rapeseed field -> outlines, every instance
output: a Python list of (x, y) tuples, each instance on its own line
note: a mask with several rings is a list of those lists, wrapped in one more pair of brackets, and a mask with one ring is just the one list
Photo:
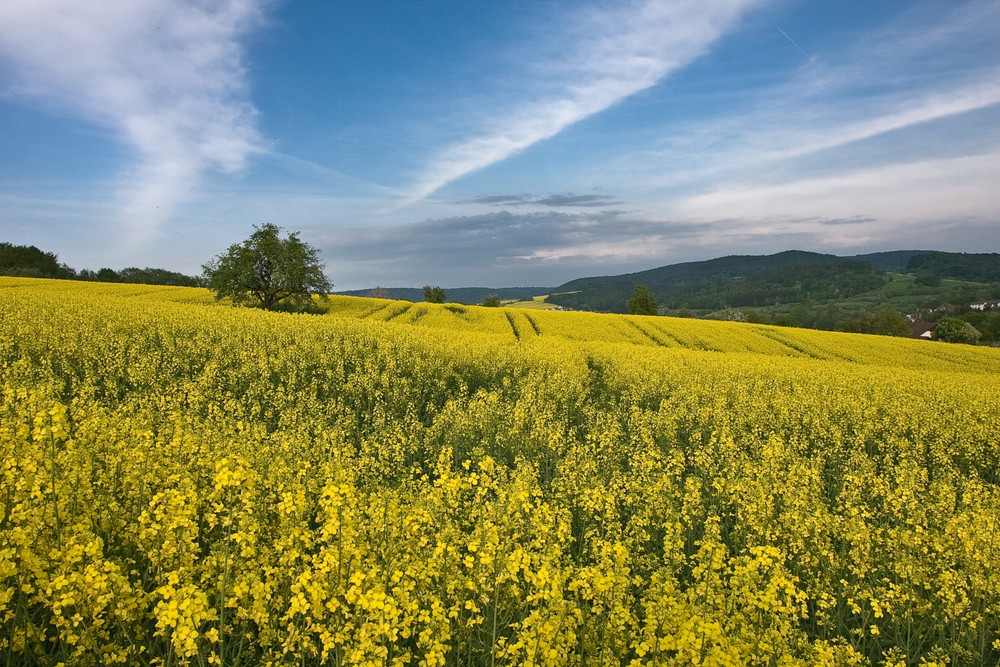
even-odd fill
[(704, 321), (425, 304), (333, 297), (323, 315), (278, 314), (214, 304), (207, 290), (0, 278), (0, 665), (980, 665), (1000, 663), (1000, 350), (937, 343)]

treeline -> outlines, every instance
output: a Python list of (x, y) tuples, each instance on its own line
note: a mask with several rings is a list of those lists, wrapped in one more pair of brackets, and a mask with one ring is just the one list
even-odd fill
[[(872, 309), (849, 310), (830, 304), (821, 306), (797, 304), (787, 313), (773, 314), (748, 308), (729, 308), (707, 315), (705, 319), (712, 319), (823, 330), (907, 337), (913, 335), (905, 317), (899, 312), (888, 306)], [(973, 340), (962, 341), (994, 346), (1000, 345), (1000, 309), (977, 311), (962, 307), (950, 305), (920, 314), (922, 319), (931, 323), (938, 323), (944, 320), (956, 320), (968, 323), (974, 328)], [(682, 317), (695, 317), (690, 310), (680, 309), (669, 314)]]
[(956, 314), (955, 317), (966, 322), (975, 328), (982, 335), (978, 339), (978, 344), (986, 344), (996, 346), (1000, 345), (1000, 311), (994, 310), (992, 311), (968, 311)]
[(87, 269), (82, 270), (76, 274), (76, 279), (100, 282), (111, 282), (193, 287), (204, 286), (204, 280), (200, 277), (188, 276), (177, 272), (156, 268), (149, 268), (127, 267), (117, 272), (109, 268), (103, 268), (95, 272)]
[[(668, 309), (687, 309), (703, 311), (715, 311), (727, 308), (750, 308), (808, 301), (822, 301), (845, 298), (882, 287), (889, 279), (888, 274), (866, 262), (850, 260), (839, 260), (821, 255), (784, 253), (763, 259), (783, 260), (796, 263), (757, 267), (743, 274), (738, 273), (739, 269), (748, 268), (747, 263), (735, 264), (740, 258), (722, 258), (728, 263), (719, 267), (720, 261), (703, 262), (696, 280), (685, 275), (672, 276), (677, 282), (670, 284), (645, 283), (653, 292), (659, 305)], [(626, 312), (627, 296), (622, 298), (622, 281), (617, 276), (581, 281), (578, 290), (550, 295), (548, 301), (568, 308), (608, 312)], [(713, 264), (714, 270), (711, 275), (706, 267)], [(559, 289), (577, 286), (569, 283)], [(804, 263), (814, 259), (814, 263)]]
[[(911, 330), (904, 316), (889, 306), (870, 310), (846, 310), (831, 304), (819, 307), (809, 307), (801, 303), (792, 307), (789, 313), (776, 315), (747, 308), (736, 309), (730, 308), (709, 315), (706, 319), (717, 319), (752, 323), (846, 332), (907, 337), (911, 335)], [(674, 313), (683, 316), (688, 315), (689, 311), (683, 309)]]
[(934, 252), (917, 254), (909, 259), (906, 266), (906, 271), (921, 276), (936, 276), (973, 282), (986, 283), (1000, 282), (1000, 253), (950, 253)]
[(77, 274), (73, 269), (59, 262), (57, 256), (50, 252), (45, 252), (34, 246), (17, 246), (4, 242), (0, 242), (0, 275), (24, 277), (55, 278), (73, 278)]
[(177, 272), (156, 268), (127, 267), (118, 271), (108, 268), (102, 268), (97, 271), (86, 269), (78, 271), (58, 261), (58, 257), (54, 253), (42, 251), (35, 246), (20, 246), (0, 241), (0, 275), (23, 277), (87, 280), (97, 282), (130, 283), (175, 286), (204, 286), (202, 277), (193, 277)]
[(888, 281), (888, 274), (866, 263), (855, 261), (844, 261), (826, 264), (802, 265), (771, 267), (754, 276), (743, 279), (730, 279), (669, 295), (661, 302), (668, 307), (708, 310), (730, 307), (758, 307), (793, 302), (812, 301), (822, 301), (853, 296), (881, 287)]

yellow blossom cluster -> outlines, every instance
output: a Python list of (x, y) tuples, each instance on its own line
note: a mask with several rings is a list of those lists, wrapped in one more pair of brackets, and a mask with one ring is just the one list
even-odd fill
[(43, 665), (979, 665), (1000, 663), (1000, 354), (997, 350), (720, 322), (534, 311), (332, 297), (324, 315), (276, 314), (215, 304), (205, 290), (0, 278), (0, 663)]

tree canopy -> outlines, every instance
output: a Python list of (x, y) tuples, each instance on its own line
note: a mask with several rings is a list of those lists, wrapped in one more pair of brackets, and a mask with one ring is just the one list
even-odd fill
[(58, 261), (58, 257), (50, 252), (45, 252), (34, 246), (22, 246), (0, 241), (0, 275), (8, 275), (28, 277), (61, 278), (73, 278), (75, 273), (72, 269)]
[(658, 311), (656, 301), (652, 294), (645, 285), (636, 285), (632, 296), (627, 303), (630, 313), (641, 315), (657, 315)]
[(425, 285), (423, 288), (424, 300), (431, 303), (445, 303), (446, 297), (444, 290), (438, 286)]
[(890, 307), (884, 307), (873, 311), (863, 310), (847, 314), (837, 322), (837, 330), (846, 332), (907, 337), (911, 336), (911, 330), (903, 315)]
[(938, 322), (932, 334), (934, 339), (947, 342), (973, 344), (978, 342), (982, 335), (972, 324), (956, 317), (943, 317)]
[(280, 238), (280, 227), (267, 222), (255, 231), (248, 239), (233, 245), (224, 253), (203, 265), (208, 288), (215, 292), (216, 299), (230, 298), (235, 304), (257, 306), (270, 310), (283, 303), (303, 309), (312, 303), (311, 294), (326, 295), (333, 286), (324, 273), (324, 264), (320, 261), (318, 249), (300, 240), (297, 232), (290, 232), (286, 238)]
[(182, 274), (178, 272), (157, 268), (147, 267), (143, 269), (136, 267), (127, 267), (118, 271), (105, 267), (95, 272), (88, 269), (83, 269), (76, 273), (76, 277), (81, 280), (104, 282), (181, 286), (197, 287), (205, 285), (203, 279)]

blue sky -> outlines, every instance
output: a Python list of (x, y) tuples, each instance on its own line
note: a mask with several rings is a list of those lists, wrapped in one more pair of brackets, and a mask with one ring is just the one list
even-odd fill
[(1000, 250), (1000, 1), (909, 2), (770, 0), (521, 1), (373, 0), (104, 0), (6, 0), (0, 4), (0, 240), (40, 246), (75, 268), (154, 266), (190, 273), (265, 222), (276, 223), (322, 249), (329, 276), (340, 289), (381, 286), (553, 286), (575, 277), (617, 273), (730, 254), (764, 254), (792, 248), (839, 254), (913, 248), (976, 252)]

